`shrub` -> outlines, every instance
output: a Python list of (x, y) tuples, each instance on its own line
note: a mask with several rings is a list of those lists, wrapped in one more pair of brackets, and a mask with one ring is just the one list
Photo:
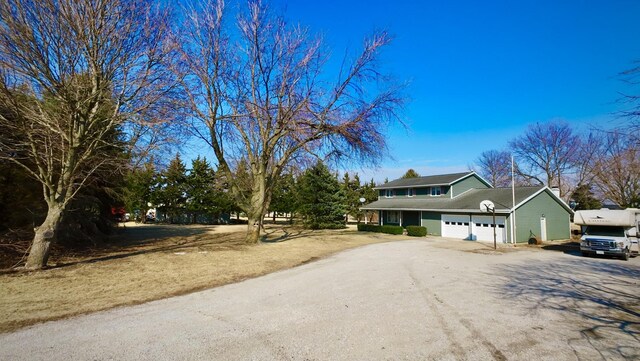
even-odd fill
[(357, 229), (359, 231), (384, 233), (389, 234), (402, 235), (404, 230), (401, 226), (388, 225), (384, 225), (380, 226), (381, 225), (365, 224), (358, 224)]
[(407, 233), (407, 235), (417, 237), (423, 237), (427, 235), (427, 231), (426, 227), (420, 226), (408, 226), (406, 227)]
[(309, 224), (308, 228), (316, 230), (323, 229), (343, 229), (347, 228), (345, 224), (341, 223), (315, 223), (310, 225)]
[(382, 225), (384, 226), (380, 226), (380, 228), (379, 232), (383, 233), (399, 235), (402, 235), (404, 231), (403, 227), (399, 226), (387, 225)]
[(357, 227), (358, 231), (369, 232), (380, 232), (379, 228), (381, 227), (379, 225), (371, 224), (358, 224)]

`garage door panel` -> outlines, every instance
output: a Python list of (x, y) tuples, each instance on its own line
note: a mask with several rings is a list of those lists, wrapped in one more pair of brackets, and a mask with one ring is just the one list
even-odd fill
[[(472, 218), (472, 224), (471, 226), (473, 235), (480, 241), (493, 241), (493, 217), (484, 215), (474, 215)], [(505, 242), (506, 230), (505, 224), (505, 220), (506, 220), (504, 216), (496, 216), (496, 240), (501, 243)]]
[(470, 223), (470, 217), (467, 215), (442, 215), (442, 236), (444, 237), (457, 238), (464, 239), (469, 237)]

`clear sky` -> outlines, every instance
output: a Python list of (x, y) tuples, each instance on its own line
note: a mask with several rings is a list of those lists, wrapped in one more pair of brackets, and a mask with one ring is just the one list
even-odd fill
[(586, 131), (592, 126), (606, 127), (620, 122), (615, 112), (622, 109), (619, 93), (630, 89), (618, 79), (617, 74), (634, 66), (633, 62), (640, 59), (640, 1), (636, 0), (444, 1), (323, 0), (319, 1), (277, 1), (290, 22), (298, 22), (322, 34), (336, 56), (341, 58), (346, 48), (357, 49), (366, 34), (375, 29), (388, 29), (396, 38), (383, 57), (385, 70), (410, 83), (407, 93), (411, 99), (405, 113), (409, 130), (390, 130), (388, 140), (391, 158), (385, 159), (378, 170), (357, 170), (363, 179), (395, 179), (411, 167), (423, 175), (467, 170), (481, 152), (492, 149), (505, 149), (509, 140), (523, 133), (528, 124), (560, 119)]
[[(630, 87), (621, 81), (618, 74), (637, 65), (633, 61), (640, 61), (640, 0), (427, 0), (423, 1), (341, 0), (273, 0), (272, 6), (292, 23), (299, 23), (322, 35), (332, 51), (333, 56), (341, 60), (346, 50), (358, 50), (365, 36), (375, 29), (386, 29), (396, 38), (382, 56), (384, 70), (409, 83), (407, 91), (410, 101), (404, 114), (408, 128), (387, 131), (390, 157), (385, 158), (378, 169), (351, 169), (365, 179), (396, 179), (411, 167), (423, 175), (465, 171), (484, 150), (506, 149), (508, 141), (523, 133), (529, 124), (561, 119), (583, 132), (593, 127), (610, 127), (622, 123), (617, 114), (625, 106), (619, 102), (620, 93), (630, 92)], [(213, 159), (211, 151), (199, 153)]]

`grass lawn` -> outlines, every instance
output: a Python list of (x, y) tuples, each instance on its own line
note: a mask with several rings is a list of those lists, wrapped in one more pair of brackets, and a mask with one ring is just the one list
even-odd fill
[(105, 248), (80, 256), (55, 258), (50, 261), (52, 268), (37, 272), (16, 272), (0, 274), (0, 332), (6, 332), (37, 323), (127, 305), (137, 304), (231, 283), (292, 267), (318, 259), (339, 251), (363, 245), (398, 240), (402, 237), (373, 233), (359, 233), (353, 228), (343, 230), (311, 231), (288, 227), (267, 227), (267, 242), (249, 246), (242, 243), (246, 226), (196, 226), (136, 225), (129, 223), (111, 243), (111, 248)]

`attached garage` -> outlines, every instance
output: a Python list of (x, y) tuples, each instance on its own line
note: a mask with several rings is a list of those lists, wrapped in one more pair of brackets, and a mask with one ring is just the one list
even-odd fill
[(470, 215), (458, 215), (442, 214), (442, 223), (441, 228), (443, 237), (465, 239), (469, 238), (470, 232)]
[[(452, 238), (485, 241), (493, 241), (493, 229), (494, 225), (492, 216), (478, 215), (460, 215), (442, 214), (442, 236)], [(496, 216), (496, 240), (499, 242), (506, 242), (506, 216)]]
[(506, 242), (506, 217), (502, 216), (496, 216), (496, 222), (494, 226), (493, 221), (493, 217), (484, 215), (473, 215), (471, 224), (472, 226), (472, 234), (475, 236), (474, 239), (482, 241), (493, 241), (494, 237), (493, 229), (497, 224), (496, 233), (496, 238), (497, 242)]

